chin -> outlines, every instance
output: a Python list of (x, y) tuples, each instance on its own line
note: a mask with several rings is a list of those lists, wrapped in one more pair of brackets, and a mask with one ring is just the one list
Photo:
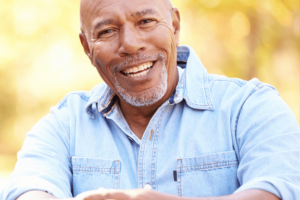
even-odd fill
[(148, 106), (157, 102), (162, 99), (165, 94), (166, 94), (168, 83), (168, 73), (165, 64), (163, 64), (162, 71), (160, 75), (160, 82), (156, 87), (148, 89), (144, 91), (138, 92), (129, 92), (127, 89), (123, 88), (116, 80), (116, 89), (122, 98), (129, 104), (135, 107), (139, 107)]

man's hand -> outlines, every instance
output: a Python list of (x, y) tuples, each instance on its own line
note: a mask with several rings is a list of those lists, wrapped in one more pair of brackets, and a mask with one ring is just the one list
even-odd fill
[(76, 200), (128, 200), (152, 200), (156, 199), (163, 200), (176, 200), (180, 198), (181, 197), (160, 193), (153, 190), (140, 189), (128, 190), (120, 190), (108, 189), (104, 189), (100, 188), (102, 189), (84, 192), (78, 195), (75, 199)]
[[(279, 200), (279, 198), (272, 194), (268, 192), (261, 190), (253, 189), (225, 196), (215, 197), (180, 197), (172, 195), (160, 193), (153, 190), (138, 189), (130, 190), (124, 190), (102, 189), (97, 190), (89, 191), (79, 194), (74, 200), (254, 200), (252, 199), (259, 200)], [(70, 199), (65, 199), (68, 200)]]
[[(158, 200), (217, 200), (275, 200), (279, 200), (279, 198), (272, 194), (268, 192), (262, 190), (254, 189), (248, 190), (233, 194), (225, 196), (215, 197), (180, 197), (172, 195), (160, 193), (153, 190), (138, 189), (130, 190), (124, 190), (102, 189), (94, 190), (81, 193), (77, 197), (73, 198), (63, 199), (66, 200)], [(17, 200), (31, 200), (35, 199), (44, 200), (51, 200), (58, 199), (53, 196), (45, 192), (39, 191), (30, 191), (20, 196)]]

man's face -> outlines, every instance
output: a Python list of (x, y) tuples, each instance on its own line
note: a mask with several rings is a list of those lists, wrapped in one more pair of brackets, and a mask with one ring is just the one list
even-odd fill
[(84, 0), (81, 5), (82, 28), (84, 32), (81, 36), (81, 41), (87, 54), (103, 79), (116, 94), (132, 106), (145, 106), (150, 105), (160, 100), (170, 90), (174, 89), (177, 83), (176, 54), (176, 47), (178, 46), (179, 30), (179, 13), (169, 5), (167, 0)]

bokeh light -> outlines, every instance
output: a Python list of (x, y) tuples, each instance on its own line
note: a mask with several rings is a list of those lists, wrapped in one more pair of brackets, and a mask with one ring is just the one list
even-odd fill
[[(82, 49), (78, 36), (79, 30), (79, 0), (0, 0), (0, 15), (1, 19), (0, 38), (0, 179), (0, 189), (4, 186), (16, 162), (16, 153), (20, 149), (26, 135), (33, 125), (49, 111), (50, 106), (57, 104), (67, 93), (77, 90), (89, 90), (95, 85), (102, 81)], [(282, 97), (288, 103), (299, 122), (299, 62), (300, 48), (299, 43), (300, 29), (299, 0), (177, 0), (173, 0), (174, 6), (178, 7), (181, 13), (181, 30), (180, 43), (192, 46), (199, 56), (209, 72), (248, 80), (255, 77), (276, 87)]]

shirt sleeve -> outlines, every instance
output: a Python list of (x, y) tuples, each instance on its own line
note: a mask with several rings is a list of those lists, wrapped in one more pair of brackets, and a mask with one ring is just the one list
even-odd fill
[(71, 188), (72, 175), (71, 170), (69, 147), (69, 129), (66, 108), (62, 107), (52, 107), (51, 112), (42, 119), (28, 132), (22, 148), (18, 153), (18, 160), (13, 173), (10, 178), (9, 183), (4, 192), (3, 200), (12, 200), (17, 198), (24, 193), (33, 190), (45, 191), (53, 195), (58, 198), (65, 198), (72, 197)]
[(281, 98), (276, 90), (270, 86), (261, 83), (251, 94), (244, 103), (239, 115), (236, 127), (236, 137), (239, 154), (239, 165), (237, 174), (241, 187), (235, 192), (239, 192), (250, 189), (259, 189), (267, 191), (275, 195), (284, 200), (300, 199), (300, 133), (298, 124), (291, 110)]

